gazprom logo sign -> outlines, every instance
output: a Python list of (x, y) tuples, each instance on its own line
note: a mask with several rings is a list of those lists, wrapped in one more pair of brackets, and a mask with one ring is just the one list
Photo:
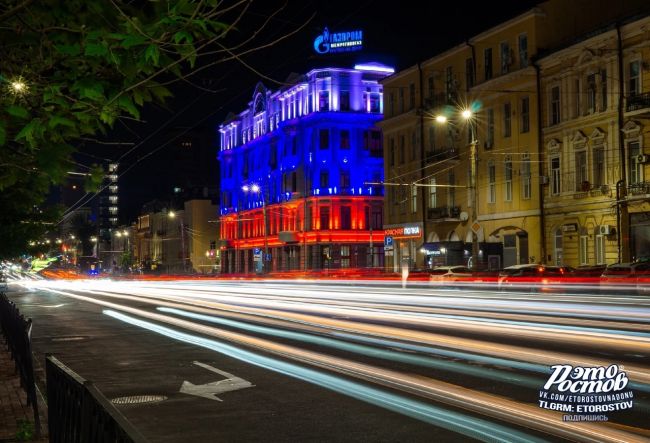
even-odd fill
[(316, 37), (313, 44), (314, 49), (317, 53), (321, 54), (345, 52), (357, 51), (362, 49), (363, 45), (363, 30), (358, 30), (330, 33), (327, 27), (325, 28), (322, 34)]

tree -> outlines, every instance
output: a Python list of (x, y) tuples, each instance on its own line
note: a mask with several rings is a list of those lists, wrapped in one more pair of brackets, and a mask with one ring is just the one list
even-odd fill
[[(252, 1), (184, 0), (151, 1), (101, 0), (9, 0), (0, 10), (0, 147), (0, 189), (3, 214), (0, 221), (0, 255), (14, 255), (30, 238), (47, 229), (42, 219), (32, 217), (33, 211), (41, 205), (50, 185), (60, 183), (74, 166), (71, 157), (78, 139), (108, 132), (117, 119), (139, 119), (142, 107), (148, 103), (164, 103), (172, 94), (167, 85), (176, 80), (187, 81), (188, 74), (206, 66), (230, 60), (241, 60), (241, 56), (269, 45), (252, 44), (273, 13), (248, 35), (237, 31)], [(95, 168), (91, 177), (101, 181), (101, 174)], [(202, 63), (200, 58), (208, 56), (211, 61)], [(10, 202), (19, 197), (21, 202)]]

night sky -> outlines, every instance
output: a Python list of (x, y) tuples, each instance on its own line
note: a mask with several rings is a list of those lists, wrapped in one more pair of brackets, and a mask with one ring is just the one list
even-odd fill
[[(394, 3), (376, 0), (358, 1), (294, 1), (287, 3), (257, 40), (258, 44), (268, 43), (300, 27), (315, 13), (314, 17), (301, 31), (269, 48), (245, 56), (243, 60), (267, 79), (235, 61), (217, 65), (172, 86), (175, 97), (165, 109), (151, 105), (142, 112), (145, 123), (130, 121), (118, 123), (103, 141), (136, 144), (131, 146), (87, 144), (81, 147), (77, 157), (80, 162), (89, 164), (103, 158), (120, 161), (120, 217), (123, 224), (137, 217), (143, 203), (155, 198), (169, 199), (174, 181), (173, 150), (179, 147), (173, 142), (182, 131), (202, 132), (206, 138), (201, 155), (210, 163), (210, 181), (217, 182), (217, 152), (216, 129), (229, 112), (240, 113), (251, 98), (256, 82), (261, 81), (271, 89), (278, 89), (291, 73), (305, 73), (315, 67), (336, 65), (351, 66), (356, 62), (379, 61), (401, 70), (458, 44), (470, 37), (527, 10), (539, 2), (529, 1), (465, 2), (442, 2), (402, 1)], [(331, 32), (358, 29), (364, 31), (364, 50), (345, 56), (336, 55), (324, 56), (315, 54), (311, 43), (326, 25)], [(248, 15), (232, 38), (237, 41), (254, 32), (269, 14), (284, 3), (258, 0), (250, 9)]]

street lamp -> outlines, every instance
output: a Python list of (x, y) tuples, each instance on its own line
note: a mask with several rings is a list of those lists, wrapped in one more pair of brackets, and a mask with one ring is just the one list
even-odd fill
[(259, 185), (257, 184), (253, 184), (249, 186), (247, 185), (242, 186), (242, 190), (246, 193), (250, 192), (258, 194), (261, 199), (263, 214), (263, 222), (264, 228), (263, 232), (264, 240), (264, 255), (262, 258), (262, 272), (266, 271), (265, 261), (268, 256), (268, 235), (267, 222), (266, 205), (265, 201), (264, 196)]
[[(461, 110), (460, 115), (469, 127), (471, 139), (470, 146), (470, 182), (469, 184), (472, 209), (471, 223), (470, 227), (472, 234), (472, 268), (476, 269), (478, 265), (479, 246), (478, 243), (478, 235), (475, 229), (478, 223), (478, 204), (477, 181), (477, 165), (478, 161), (477, 152), (477, 146), (478, 142), (476, 137), (475, 126), (475, 116), (471, 109), (468, 108)], [(436, 115), (435, 120), (439, 123), (446, 123), (448, 120), (445, 115)]]

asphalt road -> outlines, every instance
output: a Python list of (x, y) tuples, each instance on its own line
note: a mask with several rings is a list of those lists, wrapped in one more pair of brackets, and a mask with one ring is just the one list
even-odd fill
[[(35, 281), (23, 284), (11, 283), (9, 297), (35, 322), (31, 340), (40, 365), (38, 376), (43, 379), (42, 363), (49, 352), (85, 378), (94, 381), (107, 398), (139, 400), (138, 396), (160, 396), (161, 401), (116, 405), (147, 439), (155, 442), (216, 441), (222, 442), (263, 441), (464, 441), (468, 439), (514, 441), (554, 440), (611, 441), (647, 441), (650, 434), (650, 299), (631, 295), (608, 295), (587, 289), (578, 294), (513, 292), (497, 293), (490, 288), (451, 290), (423, 285), (405, 287), (359, 282), (316, 283), (296, 282), (115, 282), (100, 280), (88, 282)], [(607, 413), (608, 422), (566, 422), (562, 413), (539, 407), (539, 393), (556, 364), (589, 367), (622, 365), (630, 381), (634, 404), (631, 410)]]

